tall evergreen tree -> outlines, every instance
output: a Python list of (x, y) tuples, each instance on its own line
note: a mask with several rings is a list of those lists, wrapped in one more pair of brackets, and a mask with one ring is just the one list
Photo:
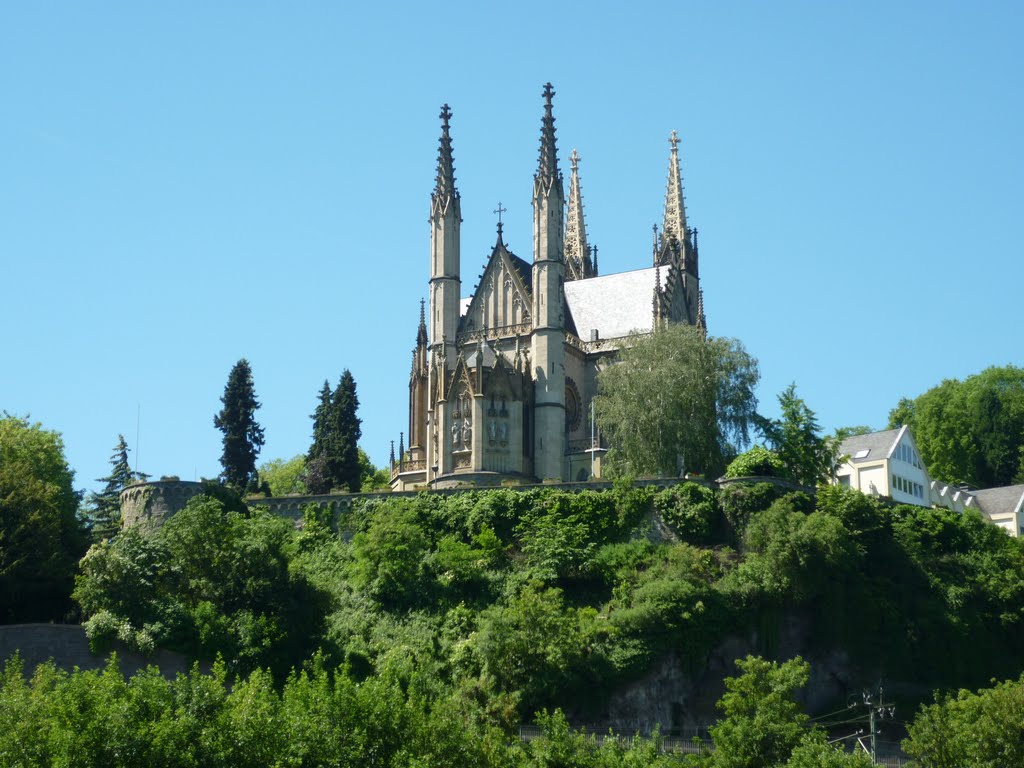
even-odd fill
[(222, 478), (226, 484), (240, 490), (256, 487), (257, 479), (256, 460), (264, 441), (264, 431), (255, 419), (255, 412), (260, 406), (255, 395), (251, 368), (247, 360), (243, 358), (237, 362), (231, 371), (221, 401), (224, 407), (214, 418), (214, 426), (223, 433)]
[(361, 487), (361, 467), (359, 459), (358, 442), (361, 436), (361, 420), (357, 417), (358, 401), (355, 381), (347, 368), (343, 373), (336, 388), (332, 393), (326, 380), (320, 392), (318, 404), (313, 415), (313, 442), (307, 455), (306, 484), (310, 492), (316, 494), (326, 493), (335, 488), (344, 488), (356, 493)]
[(129, 449), (123, 435), (118, 434), (118, 442), (110, 458), (112, 469), (110, 475), (96, 480), (105, 484), (103, 490), (90, 495), (88, 517), (93, 539), (98, 541), (112, 536), (118, 532), (121, 523), (120, 510), (120, 493), (128, 485), (138, 480), (145, 480), (149, 475), (133, 471), (130, 466), (128, 458)]
[(334, 453), (333, 479), (336, 487), (347, 487), (350, 492), (359, 492), (361, 484), (361, 471), (358, 452), (358, 442), (361, 437), (361, 420), (357, 417), (358, 401), (355, 381), (350, 371), (345, 369), (332, 398), (332, 410), (335, 446)]
[(331, 408), (332, 394), (328, 381), (325, 380), (319, 395), (319, 402), (312, 416), (313, 422), (313, 441), (306, 458), (306, 471), (305, 480), (307, 488), (311, 494), (326, 494), (331, 490), (332, 480), (329, 474), (327, 463), (331, 431)]

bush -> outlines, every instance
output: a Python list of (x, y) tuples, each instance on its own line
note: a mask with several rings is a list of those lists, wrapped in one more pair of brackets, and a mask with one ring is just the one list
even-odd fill
[(697, 483), (688, 482), (665, 489), (656, 494), (654, 498), (654, 508), (676, 533), (681, 538), (692, 543), (702, 543), (710, 539), (719, 510), (712, 490)]
[(777, 499), (783, 495), (784, 491), (771, 483), (742, 483), (727, 486), (721, 489), (718, 494), (718, 501), (722, 512), (737, 538), (741, 538), (752, 515), (769, 507)]
[(782, 477), (786, 475), (785, 465), (781, 458), (775, 453), (762, 446), (756, 446), (741, 454), (728, 465), (725, 474), (725, 478), (754, 477)]

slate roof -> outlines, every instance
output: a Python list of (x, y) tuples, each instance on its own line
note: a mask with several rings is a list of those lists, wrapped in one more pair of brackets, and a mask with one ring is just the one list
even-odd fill
[[(652, 297), (655, 285), (655, 267), (643, 269), (566, 282), (564, 288), (571, 321), (575, 326), (579, 338), (584, 341), (592, 341), (592, 330), (597, 329), (600, 340), (625, 337), (632, 331), (649, 332), (653, 329)], [(662, 285), (667, 279), (669, 270), (663, 267), (661, 273)]]
[(990, 516), (1011, 514), (1018, 508), (1024, 496), (1024, 485), (1009, 486), (973, 491), (972, 493), (985, 513)]
[[(893, 446), (902, 428), (898, 428), (861, 435), (851, 436), (842, 441), (839, 451), (841, 456), (848, 455), (851, 463), (874, 461), (885, 458)], [(860, 458), (853, 458), (859, 453), (867, 449), (868, 453)]]

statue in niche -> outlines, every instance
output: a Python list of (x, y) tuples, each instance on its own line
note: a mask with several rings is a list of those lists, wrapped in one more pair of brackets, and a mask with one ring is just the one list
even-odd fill
[(468, 419), (463, 421), (462, 428), (462, 434), (463, 448), (468, 450), (471, 446), (472, 428), (470, 420)]
[(508, 433), (509, 429), (507, 421), (502, 421), (500, 425), (499, 431), (500, 437), (500, 443), (502, 446), (506, 446), (508, 442)]
[(496, 421), (492, 419), (488, 423), (488, 430), (489, 442), (492, 446), (497, 439), (498, 429)]

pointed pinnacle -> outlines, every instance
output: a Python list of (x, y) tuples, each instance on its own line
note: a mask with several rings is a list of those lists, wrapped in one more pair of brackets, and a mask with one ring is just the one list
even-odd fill
[(679, 138), (677, 132), (673, 130), (669, 139), (671, 147), (666, 194), (663, 227), (663, 238), (674, 238), (682, 243), (687, 229), (686, 222), (684, 195), (679, 163), (678, 150)]
[(552, 100), (555, 93), (550, 82), (545, 84), (543, 94), (545, 101), (545, 111), (542, 120), (541, 138), (537, 179), (545, 182), (545, 187), (549, 187), (551, 183), (558, 175), (557, 162), (557, 155)]
[(587, 242), (581, 190), (578, 170), (580, 157), (574, 148), (570, 159), (572, 167), (571, 172), (564, 243), (564, 257), (568, 270), (567, 279), (584, 279), (592, 275), (588, 265), (589, 250)]
[(439, 142), (437, 171), (434, 197), (443, 198), (451, 194), (458, 194), (455, 188), (454, 165), (451, 140), (449, 129), (452, 112), (448, 105), (444, 104), (441, 110), (440, 117), (442, 124), (442, 130)]

